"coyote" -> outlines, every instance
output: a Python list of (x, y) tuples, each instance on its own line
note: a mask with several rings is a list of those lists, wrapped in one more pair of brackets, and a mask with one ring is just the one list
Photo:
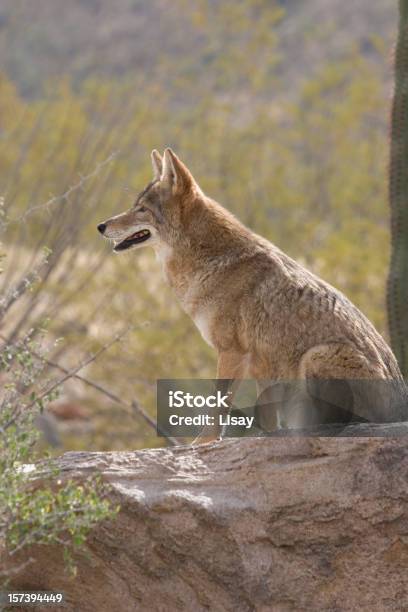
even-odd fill
[[(396, 359), (384, 340), (365, 316), (339, 291), (306, 269), (268, 241), (246, 227), (221, 205), (204, 194), (188, 169), (171, 149), (167, 148), (162, 157), (155, 149), (151, 155), (154, 178), (138, 196), (132, 208), (99, 224), (98, 231), (114, 243), (114, 251), (118, 252), (150, 245), (154, 248), (164, 274), (186, 312), (193, 320), (204, 338), (218, 353), (217, 379), (235, 384), (245, 378), (257, 379), (262, 397), (261, 407), (270, 409), (259, 412), (266, 428), (307, 426), (316, 423), (349, 421), (351, 412), (358, 419), (378, 422), (404, 420), (407, 412), (405, 386)], [(310, 384), (317, 381), (336, 382), (366, 381), (364, 386), (345, 393), (347, 407), (332, 397), (340, 393), (335, 383), (331, 390), (323, 385), (314, 402), (307, 404), (306, 395), (313, 396)], [(400, 399), (392, 403), (375, 385), (379, 382), (396, 384)], [(220, 437), (220, 427), (214, 426), (202, 432), (201, 441), (209, 441)], [(303, 398), (303, 411), (297, 409), (299, 397)], [(287, 396), (288, 380), (292, 395)], [(276, 384), (280, 391), (274, 395)]]

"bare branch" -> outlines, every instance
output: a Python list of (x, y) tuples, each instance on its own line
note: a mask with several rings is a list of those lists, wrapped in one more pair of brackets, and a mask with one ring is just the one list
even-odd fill
[[(44, 357), (31, 349), (30, 348), (31, 353), (37, 358), (41, 359), (46, 364), (57, 369), (66, 374), (65, 379), (70, 378), (74, 378), (93, 388), (110, 399), (110, 400), (127, 409), (127, 411), (130, 415), (135, 416), (135, 413), (143, 418), (148, 425), (160, 433), (160, 435), (164, 437), (171, 446), (175, 446), (179, 445), (178, 441), (174, 438), (168, 435), (166, 431), (164, 431), (139, 403), (139, 401), (134, 400), (130, 403), (125, 401), (117, 395), (105, 387), (93, 381), (88, 378), (78, 374), (77, 372), (71, 371), (57, 363)], [(6, 339), (0, 335), (5, 341)]]
[(86, 175), (80, 177), (80, 180), (61, 195), (51, 197), (47, 202), (33, 206), (26, 211), (23, 215), (17, 218), (11, 219), (2, 223), (2, 229), (13, 223), (24, 222), (26, 218), (39, 210), (48, 208), (58, 202), (69, 199), (70, 195), (74, 192), (82, 188), (87, 182), (98, 174), (103, 167), (111, 163), (118, 155), (118, 151), (113, 151), (103, 162), (99, 162), (95, 167), (93, 171)]
[(129, 330), (128, 328), (116, 336), (112, 341), (107, 344), (103, 345), (97, 352), (92, 354), (89, 358), (82, 362), (76, 367), (66, 373), (66, 375), (56, 381), (47, 389), (43, 393), (30, 403), (23, 408), (26, 410), (28, 410), (34, 406), (37, 402), (42, 400), (50, 394), (67, 380), (73, 377), (78, 372), (85, 367), (97, 359), (102, 353), (106, 351), (110, 348), (116, 343), (120, 341)]
[(0, 318), (2, 318), (11, 307), (40, 277), (40, 273), (49, 263), (49, 262), (46, 256), (40, 263), (40, 264), (35, 267), (33, 271), (29, 273), (18, 281), (17, 284), (8, 291), (8, 295), (4, 299), (0, 300)]
[[(73, 377), (79, 371), (94, 361), (104, 352), (109, 349), (113, 345), (122, 339), (124, 335), (128, 332), (130, 328), (128, 328), (119, 334), (109, 343), (102, 346), (96, 353), (92, 354), (89, 358), (82, 362), (74, 369), (67, 371), (66, 375), (56, 381), (48, 388), (27, 405), (21, 405), (20, 410), (15, 411), (11, 418), (4, 424), (3, 429), (7, 430), (18, 418), (19, 413), (23, 410), (26, 412), (32, 408), (40, 401), (45, 398), (64, 383), (67, 380)], [(44, 361), (44, 358), (38, 354), (38, 358)]]

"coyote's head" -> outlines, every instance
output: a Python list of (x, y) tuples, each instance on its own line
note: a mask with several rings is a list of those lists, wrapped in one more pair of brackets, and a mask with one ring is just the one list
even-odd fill
[(163, 158), (155, 149), (151, 155), (154, 178), (140, 193), (131, 209), (109, 219), (98, 225), (98, 229), (101, 234), (114, 242), (114, 251), (118, 252), (147, 245), (156, 245), (160, 243), (172, 244), (176, 236), (180, 234), (180, 226), (183, 220), (183, 213), (190, 202), (194, 200), (200, 191), (190, 172), (169, 147), (164, 153)]

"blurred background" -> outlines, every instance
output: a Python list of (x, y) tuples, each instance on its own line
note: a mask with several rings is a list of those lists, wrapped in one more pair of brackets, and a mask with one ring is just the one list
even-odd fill
[[(59, 398), (49, 406), (48, 439), (56, 445), (56, 451), (135, 449), (165, 443), (130, 404), (134, 400), (155, 419), (155, 381), (159, 378), (212, 378), (216, 358), (163, 282), (153, 252), (148, 249), (115, 257), (95, 230), (98, 222), (131, 206), (137, 194), (151, 177), (150, 150), (171, 146), (189, 166), (203, 190), (234, 212), (240, 219), (346, 293), (385, 335), (386, 331), (384, 292), (389, 254), (389, 219), (387, 199), (388, 123), (392, 81), (392, 50), (397, 28), (397, 4), (384, 0), (361, 0), (356, 4), (339, 0), (237, 0), (232, 4), (216, 0), (77, 0), (2, 0), (0, 7), (0, 232), (3, 271), (0, 277), (1, 300), (14, 303), (0, 323), (0, 342), (15, 340), (30, 329), (46, 328), (50, 360), (69, 370), (129, 325), (132, 331), (80, 372), (83, 376), (111, 391), (129, 406), (121, 405), (79, 379), (67, 381)], [(35, 281), (23, 299), (13, 301), (16, 288), (31, 273)], [(44, 246), (50, 250), (48, 266), (40, 265)], [(62, 376), (51, 364), (47, 376)]]

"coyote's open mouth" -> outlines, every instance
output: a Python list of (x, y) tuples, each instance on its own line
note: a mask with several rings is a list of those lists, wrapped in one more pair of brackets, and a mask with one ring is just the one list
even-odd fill
[(131, 235), (121, 242), (114, 246), (114, 251), (122, 251), (127, 249), (134, 245), (145, 241), (150, 238), (151, 234), (149, 230), (141, 230)]

